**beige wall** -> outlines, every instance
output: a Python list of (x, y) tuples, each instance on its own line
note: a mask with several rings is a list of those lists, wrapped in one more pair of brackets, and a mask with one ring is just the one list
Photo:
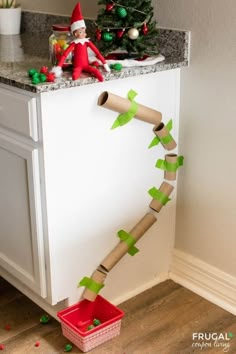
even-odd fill
[[(76, 0), (49, 0), (51, 1), (45, 0), (19, 0), (17, 1), (21, 3), (23, 9), (32, 11), (48, 13), (57, 14), (67, 15), (71, 15), (71, 13), (75, 5), (78, 1)], [(97, 8), (98, 10), (97, 2), (99, 1), (95, 0), (82, 0), (80, 1), (83, 13), (83, 16), (89, 18), (96, 18)]]
[(236, 276), (236, 164), (235, 156), (236, 146), (236, 102), (235, 93), (236, 71), (236, 47), (235, 43), (236, 23), (236, 5), (235, 0), (157, 0), (155, 9), (159, 24), (166, 27), (191, 29), (192, 33), (192, 43), (191, 64), (189, 68), (182, 69), (181, 82), (182, 86), (181, 99), (180, 149), (185, 156), (185, 165), (179, 175), (178, 212), (177, 217), (176, 248), (186, 252), (226, 272)]

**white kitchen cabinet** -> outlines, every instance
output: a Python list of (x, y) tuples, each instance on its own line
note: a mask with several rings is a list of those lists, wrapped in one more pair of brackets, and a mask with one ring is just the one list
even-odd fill
[[(162, 112), (164, 124), (172, 117), (174, 125), (172, 133), (177, 141), (178, 135), (179, 91), (179, 68), (162, 72), (46, 92), (33, 95), (38, 107), (37, 124), (33, 130), (36, 135), (24, 139), (24, 144), (15, 144), (12, 137), (10, 142), (1, 135), (0, 144), (1, 148), (0, 163), (3, 170), (0, 187), (6, 201), (1, 199), (1, 211), (4, 227), (0, 226), (1, 240), (4, 232), (12, 234), (3, 243), (1, 266), (12, 274), (18, 281), (10, 280), (17, 286), (20, 281), (33, 290), (33, 283), (38, 286), (36, 292), (46, 295), (44, 284), (47, 284), (47, 298), (39, 303), (41, 307), (51, 306), (65, 300), (68, 305), (79, 300), (82, 290), (77, 288), (78, 282), (85, 276), (90, 276), (107, 254), (118, 242), (117, 231), (121, 229), (128, 231), (149, 211), (150, 196), (147, 191), (154, 186), (159, 187), (163, 180), (163, 172), (155, 168), (156, 159), (164, 157), (166, 152), (162, 146), (147, 149), (154, 136), (151, 125), (135, 119), (125, 126), (114, 130), (110, 129), (118, 114), (97, 106), (98, 97), (104, 90), (125, 97), (130, 89), (134, 89), (138, 94), (135, 101)], [(167, 278), (174, 241), (175, 223), (175, 191), (171, 202), (157, 215), (158, 221), (136, 245), (141, 250), (135, 257), (125, 256), (109, 274), (101, 294), (116, 304), (146, 289)], [(17, 214), (17, 218), (12, 218), (10, 225), (5, 221), (6, 213)], [(37, 302), (30, 292), (25, 287), (25, 293)], [(18, 244), (20, 226), (22, 241)], [(22, 205), (18, 214), (15, 205)], [(10, 205), (4, 208), (9, 197)], [(25, 281), (27, 277), (31, 279), (31, 283)], [(9, 257), (8, 266), (4, 260)], [(14, 204), (14, 194), (18, 202)], [(28, 135), (25, 131), (19, 134)]]
[[(9, 116), (9, 121), (5, 120), (4, 125), (2, 123), (4, 118), (3, 113), (8, 117), (7, 113), (12, 112), (12, 106), (15, 98), (19, 100), (20, 95), (14, 93), (6, 90), (1, 89), (0, 94), (1, 98), (11, 97), (11, 103), (1, 100), (0, 121), (0, 230), (0, 266), (7, 272), (19, 280), (26, 286), (42, 297), (46, 297), (46, 291), (45, 268), (43, 242), (41, 196), (40, 188), (39, 159), (38, 148), (29, 140), (22, 141), (21, 136), (11, 134), (12, 126), (18, 133), (18, 127), (21, 133), (27, 131), (24, 124), (20, 125), (19, 121), (25, 121), (30, 119), (24, 110), (25, 104), (22, 105), (23, 111), (18, 110), (15, 116)], [(23, 96), (22, 100), (27, 106), (28, 102), (24, 98), (31, 99)], [(9, 129), (1, 129), (2, 125), (7, 128), (9, 124)]]

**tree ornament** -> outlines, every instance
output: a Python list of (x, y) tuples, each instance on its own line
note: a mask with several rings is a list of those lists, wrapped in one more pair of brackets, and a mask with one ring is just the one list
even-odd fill
[(116, 12), (118, 16), (118, 17), (123, 18), (125, 18), (127, 16), (127, 12), (125, 8), (121, 7), (117, 7)]
[(104, 32), (102, 35), (102, 39), (106, 42), (111, 42), (113, 39), (113, 35), (109, 32)]
[(106, 11), (109, 12), (114, 8), (114, 3), (110, 3), (106, 5)]
[(98, 30), (97, 28), (96, 32), (95, 36), (96, 34), (96, 38), (99, 42), (101, 40), (102, 34), (101, 30), (99, 28)]
[(117, 38), (121, 39), (123, 37), (125, 30), (126, 29), (120, 29), (122, 30), (118, 30), (116, 34)]
[(145, 36), (148, 32), (148, 28), (146, 22), (145, 21), (142, 28), (142, 32)]
[(129, 39), (134, 40), (135, 40), (139, 37), (139, 33), (138, 29), (134, 28), (130, 28), (132, 29), (129, 29), (128, 34)]

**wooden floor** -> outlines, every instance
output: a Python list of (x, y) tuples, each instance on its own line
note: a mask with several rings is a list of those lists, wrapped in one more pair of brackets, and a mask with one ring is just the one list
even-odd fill
[[(232, 315), (195, 294), (171, 281), (167, 281), (118, 306), (127, 313), (122, 321), (121, 335), (89, 352), (95, 354), (177, 354), (200, 353), (236, 353), (236, 318)], [(65, 345), (69, 342), (62, 335), (59, 323), (53, 319), (46, 325), (40, 324), (40, 318), (45, 312), (38, 307), (13, 287), (0, 278), (0, 344), (4, 345), (3, 354), (45, 354), (64, 353)], [(221, 340), (217, 342), (204, 340), (192, 340), (192, 333), (230, 333), (230, 341)], [(82, 353), (74, 345), (71, 353)], [(39, 346), (35, 348), (35, 342), (39, 342)], [(8, 331), (5, 326), (9, 326)], [(201, 343), (203, 347), (199, 347)]]

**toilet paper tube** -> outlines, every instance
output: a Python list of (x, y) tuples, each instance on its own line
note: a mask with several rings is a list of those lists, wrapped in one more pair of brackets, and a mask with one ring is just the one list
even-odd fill
[[(108, 255), (102, 262), (100, 266), (106, 271), (110, 271), (120, 260), (129, 250), (129, 246), (126, 242), (122, 241), (120, 241), (120, 242)], [(129, 233), (135, 241), (136, 243), (146, 232), (157, 220), (157, 219), (154, 214), (148, 213), (134, 226), (134, 227)]]
[[(136, 118), (141, 120), (155, 125), (159, 125), (162, 119), (162, 114), (155, 110), (142, 105), (133, 101), (129, 99), (123, 98), (119, 96), (106, 91), (99, 96), (97, 104), (103, 107), (119, 113), (124, 114), (132, 110), (131, 115)], [(132, 108), (132, 102), (136, 103)], [(121, 124), (123, 123), (117, 125), (117, 126), (126, 124), (127, 123)], [(130, 91), (127, 95), (129, 96)], [(114, 124), (113, 127), (114, 129)]]
[(173, 150), (177, 145), (170, 132), (172, 129), (172, 120), (171, 120), (167, 123), (166, 127), (162, 122), (157, 126), (154, 127), (153, 130), (156, 136), (151, 143), (150, 146), (151, 147), (158, 144), (160, 142), (166, 150)]
[(97, 270), (92, 274), (91, 278), (85, 277), (80, 281), (79, 286), (85, 286), (85, 289), (82, 295), (82, 297), (90, 301), (95, 301), (96, 298), (100, 290), (104, 287), (104, 283), (107, 275), (106, 273), (99, 271), (101, 270)]
[(174, 188), (173, 186), (166, 182), (163, 182), (160, 187), (161, 188), (157, 189), (154, 186), (153, 188), (149, 190), (149, 194), (153, 197), (153, 199), (149, 206), (151, 209), (157, 212), (161, 212), (160, 211), (164, 205), (166, 205), (170, 199), (169, 197)]
[(183, 156), (179, 156), (175, 154), (169, 154), (165, 155), (165, 160), (163, 160), (159, 159), (156, 163), (156, 167), (164, 170), (164, 178), (168, 180), (176, 180), (176, 173), (177, 169), (183, 165), (184, 158)]

